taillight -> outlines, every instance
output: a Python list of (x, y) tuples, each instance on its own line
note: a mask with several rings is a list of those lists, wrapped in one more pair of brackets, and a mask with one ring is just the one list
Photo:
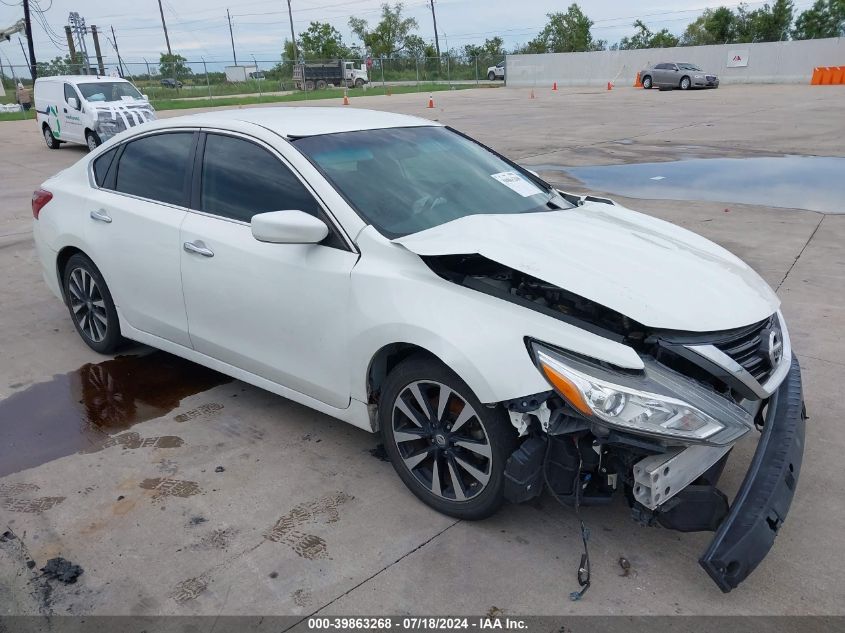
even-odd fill
[(46, 204), (52, 200), (53, 194), (45, 189), (39, 189), (33, 192), (31, 201), (33, 218), (38, 219), (41, 210)]

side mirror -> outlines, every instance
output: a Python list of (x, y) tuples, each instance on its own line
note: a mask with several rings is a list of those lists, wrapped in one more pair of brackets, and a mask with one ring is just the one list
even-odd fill
[(67, 100), (68, 105), (72, 108), (78, 110), (79, 110), (79, 105), (78, 101), (76, 97), (69, 97)]
[(142, 94), (142, 99), (145, 101), (149, 101), (149, 98), (147, 94)]
[(307, 213), (297, 210), (285, 210), (257, 214), (251, 219), (251, 228), (254, 238), (259, 241), (273, 243), (302, 244), (311, 244), (320, 242), (325, 239), (329, 232), (327, 225), (321, 220)]

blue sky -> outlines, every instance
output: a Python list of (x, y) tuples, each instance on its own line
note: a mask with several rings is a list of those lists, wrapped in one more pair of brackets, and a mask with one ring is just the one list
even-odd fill
[[(232, 61), (226, 11), (227, 5), (232, 13), (235, 43), (240, 62), (253, 57), (267, 61), (278, 60), (282, 40), (290, 35), (286, 0), (162, 0), (172, 48), (190, 60)], [(39, 59), (48, 59), (68, 52), (62, 44), (69, 11), (75, 10), (102, 30), (114, 27), (124, 61), (157, 60), (159, 52), (166, 50), (156, 0), (118, 0), (108, 3), (95, 0), (30, 0), (38, 3), (49, 26), (61, 36), (57, 47), (39, 23), (34, 23), (36, 54)], [(533, 0), (435, 0), (441, 47), (461, 48), (465, 44), (482, 42), (485, 38), (500, 34), (508, 47), (530, 40), (542, 29), (548, 12), (566, 10), (569, 1)], [(633, 20), (640, 16), (654, 31), (664, 27), (678, 34), (708, 6), (737, 6), (734, 0), (721, 2), (708, 0), (586, 0), (578, 4), (594, 22), (593, 36), (612, 43), (631, 33)], [(348, 44), (355, 41), (347, 26), (349, 15), (355, 15), (376, 23), (382, 0), (292, 0), (294, 24), (297, 33), (305, 30), (311, 20), (328, 21), (340, 31)], [(407, 0), (405, 4), (406, 14), (415, 17), (419, 24), (418, 33), (427, 40), (434, 40), (428, 0)], [(17, 35), (10, 42), (0, 41), (0, 58), (4, 64), (24, 64)], [(22, 6), (14, 0), (0, 0), (0, 28), (5, 28), (22, 16)], [(116, 59), (111, 45), (102, 38), (101, 43), (108, 64)], [(796, 10), (802, 10), (812, 4), (806, 0), (795, 0)], [(763, 2), (748, 2), (749, 7), (757, 9)], [(88, 38), (89, 53), (93, 54), (93, 44)]]

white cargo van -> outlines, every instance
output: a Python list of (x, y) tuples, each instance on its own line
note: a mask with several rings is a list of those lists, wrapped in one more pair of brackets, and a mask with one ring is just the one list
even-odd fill
[(40, 77), (35, 82), (34, 96), (38, 124), (48, 147), (55, 150), (64, 142), (87, 145), (89, 149), (93, 149), (112, 136), (127, 129), (156, 118), (154, 110), (147, 100), (131, 82), (120, 78), (89, 75)]

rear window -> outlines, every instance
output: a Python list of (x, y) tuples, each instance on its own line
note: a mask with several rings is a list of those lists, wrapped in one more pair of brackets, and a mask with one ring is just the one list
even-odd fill
[(117, 165), (116, 191), (166, 203), (184, 206), (186, 195), (186, 178), (188, 170), (194, 134), (193, 132), (171, 132), (147, 136), (127, 143)]

